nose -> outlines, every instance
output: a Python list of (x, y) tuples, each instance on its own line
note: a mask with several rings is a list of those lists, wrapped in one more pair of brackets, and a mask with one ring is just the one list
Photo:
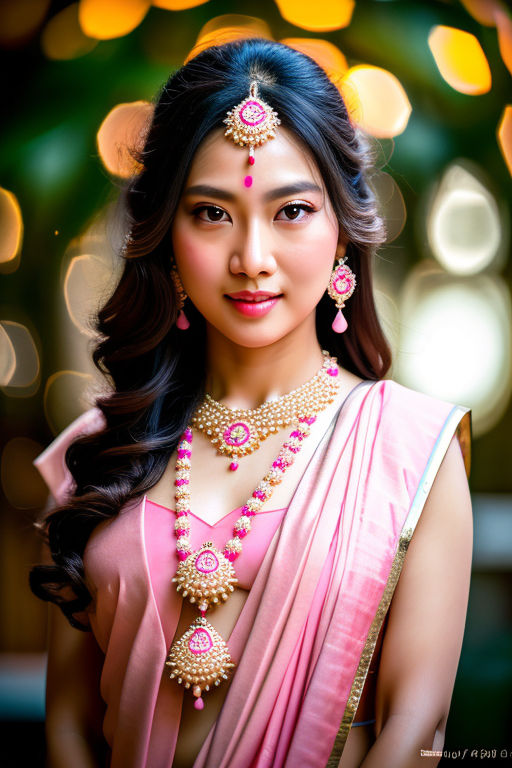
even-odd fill
[(232, 253), (229, 266), (233, 275), (241, 274), (254, 279), (260, 275), (271, 275), (276, 271), (277, 265), (272, 252), (272, 245), (270, 235), (260, 221), (253, 220), (248, 224), (247, 228), (240, 232), (239, 239)]

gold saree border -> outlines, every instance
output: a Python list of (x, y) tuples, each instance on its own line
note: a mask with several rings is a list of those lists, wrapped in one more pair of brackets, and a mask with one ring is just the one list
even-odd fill
[(434, 480), (451, 441), (455, 433), (459, 441), (467, 475), (469, 476), (471, 435), (471, 410), (462, 406), (454, 406), (447, 418), (439, 434), (419, 484), (406, 519), (403, 525), (389, 575), (375, 616), (370, 628), (360, 659), (343, 716), (326, 768), (337, 768), (358, 706), (379, 634), (386, 615), (403, 566), (408, 547)]

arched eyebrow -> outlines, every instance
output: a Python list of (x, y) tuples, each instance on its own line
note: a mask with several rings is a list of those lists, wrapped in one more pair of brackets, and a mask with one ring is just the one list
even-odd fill
[[(307, 181), (298, 181), (298, 182), (280, 187), (266, 192), (263, 197), (264, 202), (271, 202), (282, 197), (295, 196), (305, 192), (317, 192), (322, 193), (322, 189), (317, 184)], [(215, 197), (230, 202), (235, 201), (236, 197), (234, 194), (228, 191), (208, 185), (199, 184), (188, 187), (183, 194), (184, 196), (201, 195), (208, 197)]]

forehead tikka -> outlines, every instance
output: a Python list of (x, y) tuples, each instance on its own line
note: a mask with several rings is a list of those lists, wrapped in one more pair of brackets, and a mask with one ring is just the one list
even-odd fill
[[(249, 147), (248, 164), (255, 165), (254, 148), (275, 137), (275, 130), (281, 122), (276, 112), (258, 96), (258, 81), (252, 81), (250, 85), (250, 92), (248, 97), (238, 104), (231, 110), (227, 112), (227, 117), (222, 121), (228, 126), (224, 135), (232, 140), (241, 147)], [(244, 186), (251, 187), (254, 178), (248, 173), (244, 178)]]

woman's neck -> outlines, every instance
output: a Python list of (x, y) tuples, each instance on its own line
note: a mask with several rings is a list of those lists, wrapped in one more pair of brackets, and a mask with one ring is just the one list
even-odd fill
[(231, 408), (255, 408), (265, 401), (274, 399), (295, 389), (315, 375), (322, 365), (323, 359), (321, 348), (317, 339), (315, 330), (311, 327), (310, 331), (290, 335), (269, 346), (252, 348), (238, 346), (214, 331), (209, 330), (207, 359), (208, 371), (206, 389), (213, 397)]

